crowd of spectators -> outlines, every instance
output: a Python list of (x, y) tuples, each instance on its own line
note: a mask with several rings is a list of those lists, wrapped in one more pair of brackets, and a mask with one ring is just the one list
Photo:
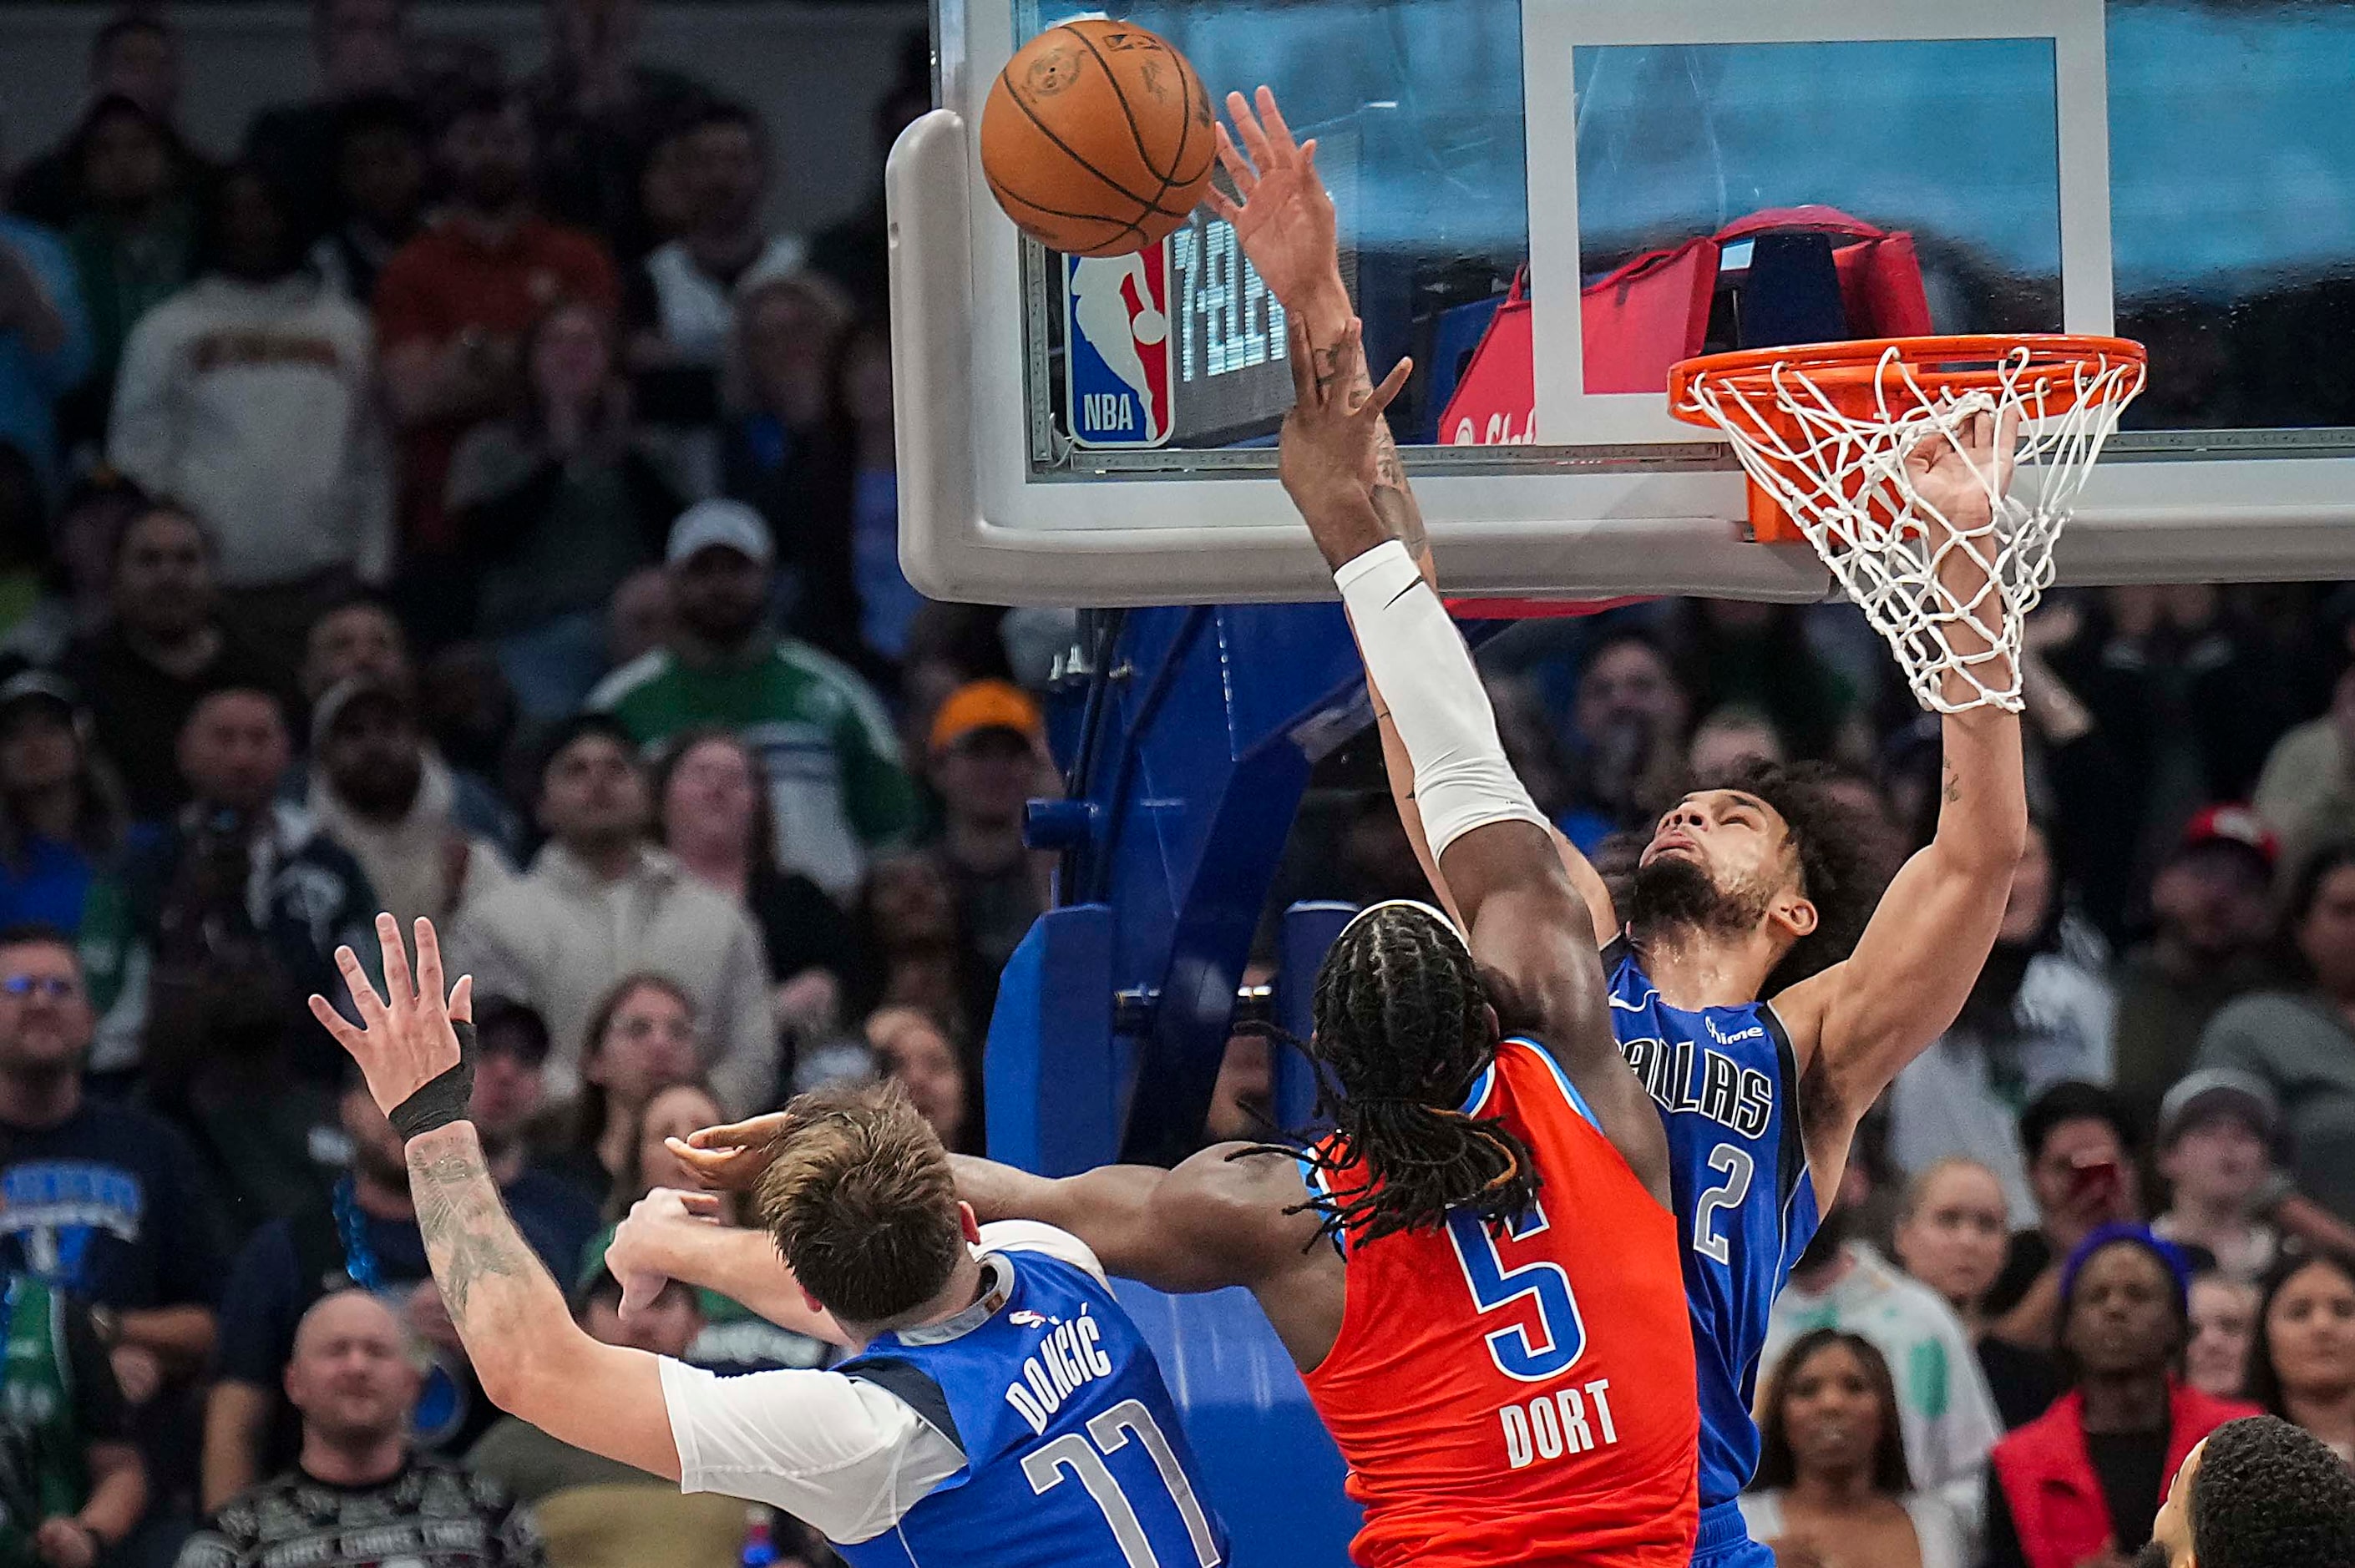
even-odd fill
[[(177, 40), (167, 18), (131, 9), (100, 30), (77, 122), (13, 171), (0, 241), (0, 1254), (8, 1279), (7, 1442), (41, 1458), (0, 1520), (0, 1556), (59, 1565), (387, 1561), (431, 1518), (437, 1562), (726, 1564), (748, 1549), (823, 1561), (793, 1523), (659, 1489), (492, 1411), (432, 1287), (396, 1138), (302, 1004), (342, 993), (331, 955), (380, 908), (442, 923), (453, 963), (476, 976), (482, 1043), (474, 1110), (511, 1208), (591, 1332), (727, 1371), (821, 1364), (827, 1351), (718, 1296), (678, 1289), (625, 1326), (602, 1250), (629, 1203), (681, 1175), (662, 1140), (843, 1075), (892, 1075), (952, 1148), (983, 1146), (982, 1047), (1001, 967), (1048, 899), (1047, 862), (1022, 842), (1023, 802), (1057, 786), (1018, 622), (922, 599), (899, 573), (879, 152), (930, 100), (921, 38), (875, 109), (872, 196), (822, 233), (782, 233), (768, 219), (783, 158), (758, 111), (637, 58), (632, 0), (548, 0), (548, 66), (518, 80), (417, 36), (405, 0), (314, 0), (318, 92), (259, 113), (237, 147), (200, 148), (180, 128)], [(1790, 1564), (2111, 1563), (2139, 1546), (2174, 1458), (2240, 1399), (2285, 1414), (2355, 1459), (2355, 601), (2336, 589), (2164, 588), (2057, 595), (2028, 629), (2031, 832), (1995, 950), (1955, 1026), (1898, 1080), (1774, 1317), (1753, 1524)], [(1574, 842), (1604, 858), (1691, 784), (1748, 758), (1824, 758), (1892, 850), (1925, 839), (1937, 809), (1938, 741), (1852, 610), (1667, 600), (1508, 633), (1483, 654), (1516, 766)], [(1291, 897), (1412, 892), (1413, 860), (1375, 780), (1337, 765), (1304, 812), (1277, 885)], [(1205, 1137), (1259, 1136), (1273, 1073), (1265, 1038), (1235, 1036)]]

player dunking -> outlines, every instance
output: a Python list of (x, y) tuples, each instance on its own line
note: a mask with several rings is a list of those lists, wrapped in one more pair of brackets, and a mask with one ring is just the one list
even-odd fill
[[(1701, 1398), (1700, 1520), (1695, 1562), (1762, 1568), (1772, 1557), (1748, 1538), (1734, 1500), (1755, 1469), (1759, 1441), (1750, 1408), (1772, 1301), (1819, 1223), (1817, 1193), (1837, 1192), (1859, 1119), (1899, 1071), (1951, 1024), (1992, 946), (2028, 825), (2018, 717), (1985, 705), (1944, 717), (1945, 777), (1937, 833), (1881, 894), (1862, 824), (1809, 768), (1765, 768), (1686, 798), (1660, 821), (1633, 879), (1625, 923), (1600, 875), (1556, 832), (1555, 848), (1606, 941), (1613, 1024), (1621, 1046), (1657, 1103), (1668, 1136)], [(1236, 94), (1228, 102), (1244, 147), (1220, 146), (1244, 202), (1220, 207), (1285, 309), (1303, 311), (1319, 355), (1347, 332), (1346, 318), (1318, 299), (1319, 266), (1337, 269), (1332, 205), (1314, 170), (1314, 145), (1297, 146), (1264, 87), (1256, 113)], [(1959, 533), (1982, 524), (2008, 482), (2013, 432), (1983, 415), (1917, 442), (1905, 459), (1915, 491)], [(1448, 868), (1423, 850), (1422, 769), (1394, 732), (1395, 705), (1383, 719), (1385, 756), (1403, 816), (1443, 901), (1449, 897)], [(1377, 491), (1429, 570), (1419, 514), (1393, 450), (1386, 450)], [(1975, 556), (1954, 549), (1941, 573), (1957, 602), (1983, 602), (1987, 618), (2009, 613)], [(1992, 620), (1957, 638), (1956, 652), (1981, 655), (1995, 644)], [(1944, 694), (1959, 705), (1972, 692), (1957, 675)]]
[[(1170, 1169), (1113, 1166), (1055, 1181), (979, 1160), (958, 1161), (958, 1190), (983, 1217), (1039, 1219), (1082, 1238), (1111, 1270), (1172, 1291), (1250, 1287), (1292, 1356), (1350, 1469), (1349, 1489), (1367, 1512), (1352, 1553), (1361, 1564), (1461, 1568), (1504, 1563), (1683, 1568), (1691, 1550), (1697, 1421), (1662, 1127), (1613, 1041), (1591, 914), (1552, 852), (1547, 823), (1506, 763), (1488, 705), (1463, 642), (1372, 500), (1376, 430), (1403, 371), (1366, 390), (1354, 334), (1314, 359), (1295, 320), (1293, 363), (1299, 399), (1282, 439), (1283, 478), (1343, 588), (1370, 673), (1391, 695), (1400, 735), (1423, 770), (1424, 819), (1462, 912), (1462, 930), (1420, 904), (1380, 904), (1345, 927), (1317, 972), (1309, 1051), (1328, 1071), (1331, 1135), (1305, 1150), (1226, 1144)], [(624, 1225), (623, 1267), (739, 1287), (777, 1271), (752, 1237), (695, 1225), (673, 1210), (666, 1241)], [(770, 1157), (779, 1128), (768, 1120), (700, 1133), (686, 1156), (719, 1184), (742, 1185)]]

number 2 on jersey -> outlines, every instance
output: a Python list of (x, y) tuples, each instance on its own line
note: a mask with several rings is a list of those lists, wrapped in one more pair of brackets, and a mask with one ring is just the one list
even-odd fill
[[(1483, 1315), (1506, 1309), (1526, 1298), (1533, 1298), (1539, 1325), (1535, 1336), (1525, 1322), (1514, 1322), (1484, 1335), (1497, 1368), (1517, 1382), (1543, 1382), (1566, 1372), (1583, 1353), (1584, 1331), (1575, 1298), (1562, 1267), (1551, 1262), (1533, 1262), (1508, 1269), (1487, 1224), (1475, 1213), (1456, 1211), (1448, 1219), (1449, 1235), (1478, 1311)], [(1550, 1223), (1535, 1200), (1527, 1213), (1505, 1225), (1508, 1237), (1518, 1242), (1547, 1231)]]
[(1702, 1194), (1694, 1211), (1693, 1248), (1721, 1265), (1730, 1264), (1730, 1246), (1726, 1237), (1718, 1231), (1717, 1215), (1721, 1210), (1738, 1210), (1747, 1195), (1754, 1172), (1754, 1161), (1746, 1151), (1732, 1144), (1720, 1144), (1709, 1155), (1708, 1166), (1726, 1179)]

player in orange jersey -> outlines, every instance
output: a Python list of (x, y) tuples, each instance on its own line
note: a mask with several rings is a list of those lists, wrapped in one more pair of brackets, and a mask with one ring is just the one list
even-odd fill
[[(1465, 927), (1422, 905), (1392, 902), (1365, 910), (1338, 937), (1316, 975), (1310, 1053), (1325, 1070), (1330, 1134), (1303, 1149), (1234, 1144), (1209, 1149), (1173, 1170), (1116, 1166), (1055, 1181), (978, 1160), (959, 1160), (959, 1191), (983, 1219), (1038, 1219), (1078, 1234), (1111, 1270), (1170, 1291), (1250, 1287), (1292, 1355), (1350, 1468), (1349, 1489), (1367, 1514), (1352, 1555), (1367, 1565), (1582, 1564), (1593, 1568), (1685, 1568), (1694, 1542), (1698, 1424), (1694, 1363), (1660, 1119), (1614, 1043), (1592, 917), (1553, 852), (1549, 825), (1505, 761), (1489, 705), (1461, 638), (1374, 502), (1376, 430), (1404, 371), (1369, 391), (1355, 331), (1313, 356), (1297, 321), (1292, 352), (1299, 400), (1283, 435), (1283, 478), (1342, 587), (1369, 669), (1415, 763), (1422, 813)], [(646, 1247), (643, 1226), (621, 1250), (636, 1266), (743, 1291), (746, 1271), (775, 1273), (757, 1234), (696, 1227), (678, 1210), (677, 1248)], [(764, 1165), (774, 1122), (700, 1132), (682, 1152), (719, 1185), (743, 1185)], [(733, 1270), (688, 1255), (733, 1245), (743, 1255)]]

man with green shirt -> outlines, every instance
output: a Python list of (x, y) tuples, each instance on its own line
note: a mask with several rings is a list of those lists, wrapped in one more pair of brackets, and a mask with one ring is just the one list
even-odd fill
[(5, 1370), (0, 1370), (0, 1565), (11, 1568), (89, 1568), (130, 1532), (144, 1512), (147, 1495), (144, 1468), (129, 1437), (128, 1417), (114, 1372), (88, 1311), (30, 1274), (7, 1272), (0, 1314), (0, 1332), (5, 1332)]
[(908, 835), (919, 813), (914, 785), (902, 765), (890, 717), (871, 689), (853, 671), (812, 647), (777, 632), (767, 620), (773, 561), (773, 545), (761, 514), (741, 503), (717, 498), (698, 503), (677, 517), (668, 539), (666, 560), (676, 612), (676, 628), (666, 644), (614, 672), (591, 694), (590, 706), (611, 712), (642, 744), (655, 745), (689, 729), (717, 726), (737, 731), (765, 766), (780, 866), (804, 873), (839, 897), (857, 885), (871, 853)]

